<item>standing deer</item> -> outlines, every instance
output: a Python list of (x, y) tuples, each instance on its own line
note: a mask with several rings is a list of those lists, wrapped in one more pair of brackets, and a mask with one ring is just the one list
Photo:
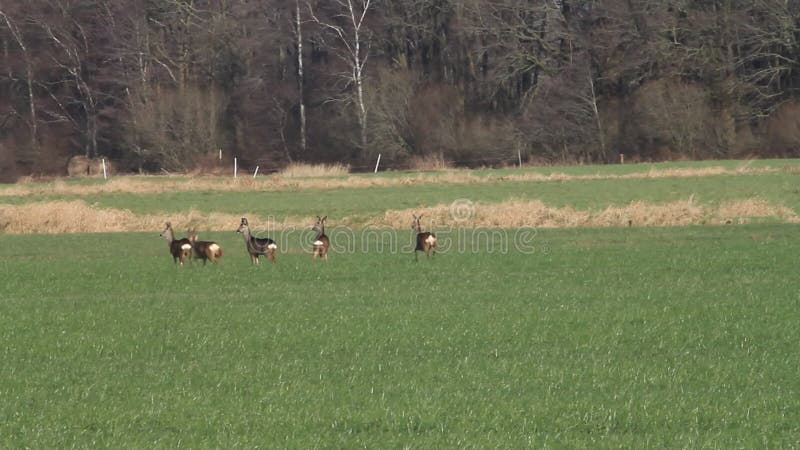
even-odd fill
[(253, 264), (260, 264), (259, 256), (264, 255), (274, 264), (276, 261), (275, 252), (277, 248), (277, 245), (273, 239), (267, 238), (259, 238), (252, 236), (249, 228), (247, 219), (243, 217), (240, 226), (237, 230), (238, 233), (242, 233), (246, 244), (246, 248)]
[(327, 257), (330, 244), (329, 238), (325, 233), (324, 227), (327, 216), (321, 217), (317, 215), (317, 221), (311, 229), (318, 232), (313, 243), (313, 247), (312, 260), (315, 260), (318, 256), (322, 259), (327, 262), (328, 257)]
[(423, 232), (420, 223), (420, 221), (423, 216), (422, 214), (418, 217), (412, 213), (414, 219), (412, 227), (416, 232), (416, 246), (414, 251), (415, 261), (418, 260), (417, 251), (424, 251), (427, 257), (431, 257), (431, 253), (435, 254), (436, 242), (436, 238), (434, 234), (430, 232)]
[(210, 241), (199, 241), (197, 233), (195, 229), (190, 228), (188, 231), (189, 236), (189, 240), (192, 246), (195, 258), (199, 258), (203, 260), (203, 264), (204, 266), (209, 259), (212, 263), (217, 263), (218, 258), (222, 257), (223, 253), (220, 246), (216, 242)]
[(187, 258), (191, 258), (192, 246), (188, 238), (175, 239), (173, 230), (170, 222), (166, 222), (164, 230), (159, 235), (167, 240), (169, 249), (175, 263), (180, 262), (180, 265), (184, 265), (184, 263)]

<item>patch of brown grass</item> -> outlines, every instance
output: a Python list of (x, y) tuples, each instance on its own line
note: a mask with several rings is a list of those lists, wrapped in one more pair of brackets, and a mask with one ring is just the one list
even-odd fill
[(441, 204), (432, 207), (386, 211), (383, 217), (377, 218), (369, 224), (374, 226), (407, 227), (412, 214), (424, 214), (426, 219), (435, 226), (452, 227), (476, 227), (499, 228), (537, 227), (548, 228), (575, 227), (640, 226), (679, 226), (714, 223), (744, 223), (753, 218), (773, 217), (785, 222), (798, 221), (796, 214), (789, 208), (779, 205), (773, 205), (763, 199), (747, 199), (723, 203), (718, 207), (698, 205), (691, 199), (658, 204), (638, 201), (622, 206), (610, 206), (600, 211), (582, 210), (569, 207), (558, 208), (549, 206), (538, 200), (513, 200), (491, 204), (475, 204), (472, 216), (465, 220), (453, 217), (452, 205)]
[[(75, 233), (161, 231), (166, 221), (171, 221), (175, 226), (176, 232), (191, 227), (206, 230), (235, 231), (241, 219), (240, 215), (192, 210), (166, 215), (156, 215), (150, 214), (138, 215), (128, 210), (109, 208), (101, 208), (90, 205), (81, 200), (68, 201), (38, 202), (20, 205), (0, 205), (0, 232), (16, 234), (37, 233)], [(244, 214), (254, 223), (264, 228), (268, 225), (274, 229), (280, 229), (290, 227), (307, 227), (311, 220), (303, 218), (289, 218), (285, 221), (277, 224), (253, 214)]]
[(329, 164), (318, 164), (296, 163), (292, 163), (279, 172), (279, 176), (288, 178), (307, 177), (319, 177), (342, 176), (349, 174), (350, 169), (349, 165), (339, 163)]
[(439, 154), (431, 154), (423, 156), (414, 156), (409, 159), (409, 169), (417, 171), (426, 171), (449, 170), (453, 168), (452, 164), (444, 159), (443, 155)]
[(767, 217), (775, 217), (790, 222), (796, 221), (797, 217), (792, 209), (781, 205), (773, 205), (764, 199), (758, 198), (745, 199), (725, 202), (720, 205), (716, 212), (716, 220), (720, 223), (744, 223), (748, 221), (752, 218)]
[(517, 181), (539, 181), (537, 182), (552, 181), (590, 180), (605, 179), (631, 179), (664, 178), (670, 177), (675, 178), (698, 177), (750, 173), (768, 173), (781, 171), (781, 169), (767, 168), (754, 169), (746, 166), (741, 166), (735, 169), (729, 169), (719, 166), (695, 168), (682, 168), (650, 169), (646, 171), (623, 174), (598, 174), (575, 175), (556, 172), (547, 175), (533, 172), (509, 175), (501, 179)]
[(724, 175), (728, 174), (789, 172), (800, 171), (795, 167), (753, 169), (747, 166), (731, 169), (719, 167), (667, 169), (657, 169), (620, 175), (606, 174), (571, 175), (562, 173), (544, 174), (533, 172), (500, 176), (476, 176), (470, 170), (454, 169), (430, 173), (419, 173), (396, 177), (375, 177), (367, 175), (355, 175), (344, 177), (333, 177), (333, 175), (346, 175), (345, 166), (337, 168), (333, 166), (308, 166), (304, 169), (299, 164), (296, 170), (290, 170), (273, 175), (255, 178), (247, 176), (237, 178), (216, 176), (195, 176), (180, 178), (165, 178), (161, 176), (118, 176), (100, 184), (71, 184), (59, 179), (47, 184), (33, 179), (0, 189), (0, 196), (57, 195), (84, 195), (117, 192), (144, 193), (195, 191), (276, 191), (306, 189), (328, 189), (380, 187), (419, 184), (461, 184), (496, 183), (505, 181), (558, 182), (577, 180), (633, 178), (689, 177)]
[(85, 202), (76, 200), (67, 202), (41, 202), (18, 205), (0, 205), (0, 229), (6, 233), (69, 233), (115, 231), (139, 231), (145, 229), (153, 229), (158, 227), (158, 222), (148, 222), (148, 218), (138, 217), (129, 211), (119, 210), (109, 210), (91, 207)]

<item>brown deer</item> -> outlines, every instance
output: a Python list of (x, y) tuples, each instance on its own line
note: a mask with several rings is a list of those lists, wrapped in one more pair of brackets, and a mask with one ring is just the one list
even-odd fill
[(237, 230), (238, 233), (242, 233), (246, 244), (246, 248), (253, 264), (260, 264), (259, 257), (261, 255), (265, 256), (274, 264), (276, 261), (275, 252), (278, 247), (274, 240), (269, 238), (259, 238), (252, 236), (247, 219), (243, 217), (240, 226)]
[(328, 252), (330, 245), (330, 241), (328, 237), (325, 233), (325, 222), (328, 216), (321, 217), (317, 215), (317, 220), (312, 229), (317, 232), (317, 234), (313, 243), (313, 247), (312, 260), (315, 260), (318, 256), (323, 260), (327, 262), (328, 256)]
[(210, 241), (199, 241), (196, 229), (189, 228), (188, 232), (189, 236), (189, 240), (192, 246), (194, 258), (202, 259), (204, 266), (208, 260), (215, 264), (219, 258), (221, 258), (223, 254), (221, 247), (216, 242)]
[(430, 257), (432, 253), (435, 254), (436, 242), (436, 235), (430, 232), (423, 232), (420, 223), (420, 221), (423, 215), (417, 216), (413, 214), (412, 215), (414, 219), (412, 227), (416, 232), (416, 246), (414, 251), (415, 261), (418, 260), (417, 251), (424, 251), (427, 257)]
[(173, 230), (170, 222), (166, 222), (164, 230), (159, 235), (167, 240), (169, 249), (175, 263), (180, 262), (180, 265), (183, 265), (187, 258), (191, 258), (192, 249), (192, 245), (188, 238), (175, 239)]

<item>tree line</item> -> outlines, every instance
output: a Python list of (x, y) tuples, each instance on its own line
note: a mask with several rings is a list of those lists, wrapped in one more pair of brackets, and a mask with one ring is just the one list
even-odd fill
[(413, 167), (439, 160), (463, 166), (494, 166), (522, 161), (579, 163), (645, 160), (796, 156), (800, 147), (800, 102), (800, 0), (4, 0), (0, 7), (0, 177), (63, 173), (68, 156), (107, 157), (125, 171), (191, 170), (215, 164), (221, 149), (225, 158), (277, 169), (291, 162), (346, 162), (356, 169), (371, 167), (379, 153), (391, 168)]

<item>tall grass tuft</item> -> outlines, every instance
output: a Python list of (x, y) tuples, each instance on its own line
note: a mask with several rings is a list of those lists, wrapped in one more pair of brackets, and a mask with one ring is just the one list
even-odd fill
[(443, 155), (439, 154), (430, 154), (432, 155), (418, 156), (411, 157), (409, 161), (409, 169), (417, 171), (432, 171), (453, 169), (453, 164), (450, 162), (444, 159)]
[(290, 178), (295, 177), (313, 177), (336, 176), (343, 176), (348, 174), (350, 170), (349, 165), (340, 163), (326, 164), (291, 163), (279, 173), (281, 176)]

